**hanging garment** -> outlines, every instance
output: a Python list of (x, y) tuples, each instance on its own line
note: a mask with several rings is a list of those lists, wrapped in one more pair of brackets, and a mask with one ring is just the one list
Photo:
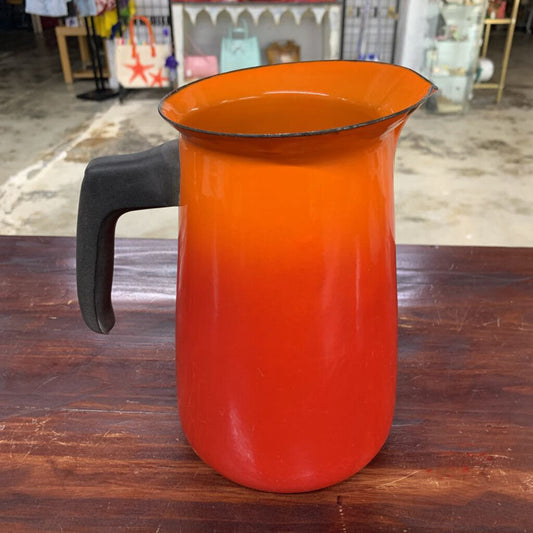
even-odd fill
[(64, 17), (68, 15), (67, 3), (66, 0), (26, 0), (25, 11), (29, 14), (51, 17)]
[(97, 13), (95, 0), (73, 0), (76, 10), (78, 15), (82, 17), (91, 16), (95, 16)]
[[(113, 8), (95, 17), (94, 20), (96, 33), (101, 37), (107, 39), (111, 37), (113, 28), (118, 22), (118, 18), (114, 3), (113, 4)], [(127, 23), (131, 17), (135, 14), (136, 9), (134, 0), (124, 1), (125, 7), (122, 7), (123, 3), (119, 3), (121, 19)]]
[(96, 15), (100, 15), (107, 11), (111, 10), (115, 10), (115, 0), (95, 0), (96, 8)]

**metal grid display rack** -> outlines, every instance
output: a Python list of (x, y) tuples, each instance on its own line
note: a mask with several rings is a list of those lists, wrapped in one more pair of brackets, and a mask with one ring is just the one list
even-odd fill
[(394, 54), (399, 0), (345, 0), (344, 13), (343, 59), (360, 59), (390, 62), (394, 61)]

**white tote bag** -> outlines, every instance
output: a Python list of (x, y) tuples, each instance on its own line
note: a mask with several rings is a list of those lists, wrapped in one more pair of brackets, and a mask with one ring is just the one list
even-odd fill
[[(131, 16), (129, 27), (130, 42), (126, 44), (118, 38), (115, 43), (115, 65), (117, 81), (125, 88), (140, 88), (169, 87), (170, 83), (167, 70), (164, 63), (171, 53), (170, 44), (156, 44), (151, 23), (145, 16)], [(149, 35), (149, 43), (139, 45), (136, 41), (134, 19), (142, 21), (147, 27)]]

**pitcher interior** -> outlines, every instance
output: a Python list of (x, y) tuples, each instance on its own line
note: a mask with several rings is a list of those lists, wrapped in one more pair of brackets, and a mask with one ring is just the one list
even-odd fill
[(329, 131), (356, 127), (389, 118), (394, 115), (404, 113), (416, 107), (432, 94), (435, 88), (428, 80), (406, 68), (388, 64), (356, 61), (316, 61), (276, 65), (236, 71), (208, 78), (181, 88), (167, 96), (160, 104), (160, 114), (176, 128), (183, 131), (191, 130), (225, 135), (264, 136), (277, 136), (320, 133)]

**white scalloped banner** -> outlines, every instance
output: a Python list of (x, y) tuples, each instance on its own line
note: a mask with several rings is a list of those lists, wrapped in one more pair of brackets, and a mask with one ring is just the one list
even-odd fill
[(297, 25), (299, 25), (304, 15), (311, 14), (317, 23), (321, 23), (325, 15), (330, 11), (339, 11), (338, 5), (332, 3), (307, 5), (283, 4), (268, 4), (254, 5), (237, 3), (229, 5), (221, 5), (214, 3), (183, 3), (183, 8), (190, 18), (193, 24), (197, 23), (198, 16), (202, 13), (206, 13), (209, 17), (212, 23), (216, 24), (218, 18), (222, 13), (226, 13), (237, 26), (239, 17), (244, 13), (248, 13), (257, 27), (259, 20), (262, 15), (266, 13), (270, 14), (278, 26), (283, 15), (288, 14), (292, 15)]

